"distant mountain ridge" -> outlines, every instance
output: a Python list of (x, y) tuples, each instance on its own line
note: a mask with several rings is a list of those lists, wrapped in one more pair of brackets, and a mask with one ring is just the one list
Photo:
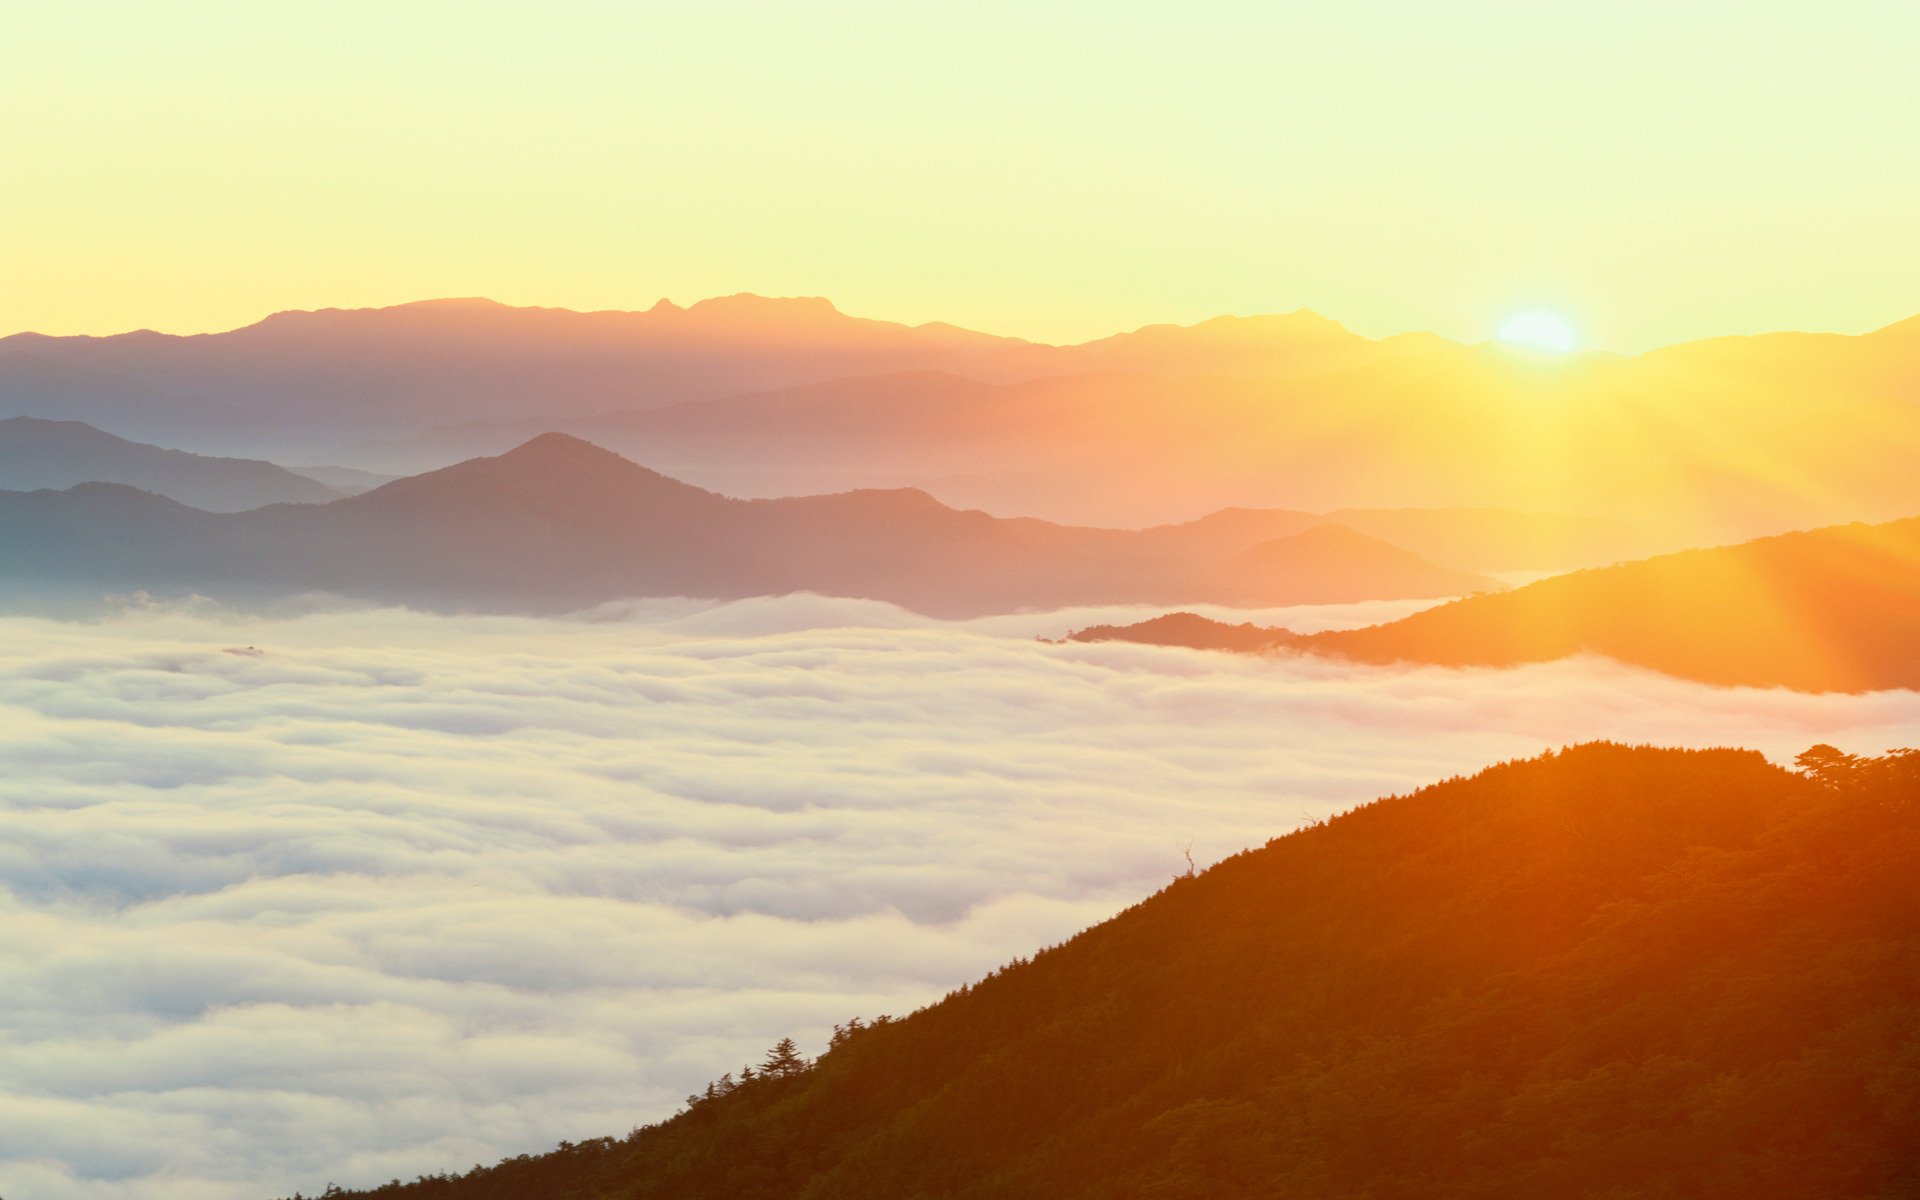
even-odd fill
[(1071, 634), (1076, 641), (1120, 640), (1244, 651), (1298, 650), (1372, 663), (1408, 662), (1451, 666), (1507, 666), (1592, 653), (1705, 683), (1852, 692), (1894, 688), (1920, 689), (1920, 517), (1877, 525), (1846, 525), (1679, 553), (1549, 578), (1507, 592), (1454, 601), (1381, 626), (1304, 635), (1177, 614), (1124, 628), (1096, 627)]
[(240, 511), (272, 503), (320, 503), (339, 498), (343, 493), (314, 479), (265, 461), (206, 456), (129, 441), (77, 421), (55, 421), (24, 417), (0, 419), (0, 489), (12, 491), (62, 489), (89, 482), (122, 484), (160, 495), (197, 508), (222, 512)]
[(1150, 532), (1072, 527), (955, 510), (914, 489), (872, 490), (768, 500), (735, 500), (686, 484), (568, 435), (546, 433), (499, 457), (476, 459), (320, 505), (274, 505), (235, 515), (203, 512), (128, 488), (93, 483), (64, 492), (0, 493), (0, 566), (13, 586), (197, 591), (250, 599), (312, 590), (454, 609), (568, 610), (622, 597), (679, 595), (722, 599), (803, 591), (884, 600), (939, 617), (1085, 604), (1140, 603), (1286, 604), (1439, 597), (1500, 588), (1497, 580), (1449, 568), (1354, 531), (1323, 526), (1277, 539), (1253, 534), (1237, 543), (1194, 542)]
[(181, 337), (145, 332), (102, 338), (0, 338), (0, 413), (90, 421), (132, 437), (285, 461), (321, 461), (396, 475), (504, 451), (543, 431), (571, 432), (715, 491), (762, 496), (915, 485), (956, 507), (1106, 527), (1165, 523), (1228, 507), (1296, 509), (1489, 509), (1582, 515), (1652, 531), (1662, 550), (1852, 520), (1886, 520), (1920, 510), (1920, 431), (1913, 384), (1920, 378), (1920, 322), (1903, 322), (1860, 336), (1782, 334), (1702, 340), (1631, 357), (1594, 352), (1547, 356), (1414, 334), (1369, 340), (1311, 313), (1218, 318), (1187, 326), (1156, 325), (1075, 346), (1050, 346), (933, 323), (913, 326), (846, 316), (821, 299), (738, 296), (631, 312), (574, 312), (453, 299), (376, 309), (281, 313), (238, 331)]
[[(1099, 525), (1152, 525), (1219, 508), (1485, 508), (1582, 514), (1651, 530), (1666, 539), (1644, 550), (1669, 549), (1855, 519), (1887, 520), (1920, 509), (1920, 481), (1906, 465), (1920, 454), (1913, 385), (1920, 376), (1920, 338), (1901, 325), (1864, 336), (1773, 335), (1693, 343), (1634, 357), (1600, 354), (1545, 357), (1410, 337), (1354, 342), (1320, 357), (1312, 327), (1251, 354), (1201, 325), (1133, 338), (1125, 354), (1068, 347), (1046, 372), (1000, 379), (963, 367), (872, 373), (649, 408), (573, 415), (545, 424), (641, 457), (703, 485), (754, 493), (915, 484), (958, 506)], [(536, 431), (534, 417), (433, 428), (360, 448), (375, 465), (414, 466), (503, 449)]]
[[(915, 326), (846, 316), (823, 298), (771, 298), (742, 294), (679, 306), (664, 300), (647, 310), (593, 312), (510, 306), (483, 299), (423, 301), (386, 308), (281, 312), (233, 331), (181, 336), (142, 331), (98, 338), (21, 334), (0, 338), (0, 411), (93, 420), (140, 432), (274, 446), (278, 454), (328, 450), (359, 438), (461, 421), (547, 420), (875, 374), (942, 370), (984, 380), (1007, 381), (1094, 370), (1136, 370), (1143, 359), (1132, 334), (1103, 340), (1090, 349), (1050, 346), (932, 323)], [(1271, 370), (1367, 359), (1377, 344), (1328, 324), (1314, 326), (1300, 347), (1264, 351)]]

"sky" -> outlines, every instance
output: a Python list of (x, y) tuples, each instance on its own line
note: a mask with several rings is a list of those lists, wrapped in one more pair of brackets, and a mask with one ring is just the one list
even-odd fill
[(1312, 307), (1372, 336), (1418, 328), (1479, 341), (1517, 309), (1562, 312), (1588, 345), (1630, 351), (1700, 336), (1789, 328), (1859, 333), (1920, 311), (1920, 86), (1920, 7), (1907, 0), (1614, 0), (1347, 0), (1341, 3), (896, 3), (368, 2), (291, 6), (239, 0), (143, 3), (70, 0), (8, 12), (0, 67), (0, 332), (213, 331), (287, 308), (381, 305), (448, 295), (580, 308), (633, 308), (739, 292), (827, 296), (851, 313), (1071, 342), (1153, 322)]
[[(1588, 659), (1504, 671), (1376, 668), (1113, 643), (1042, 645), (1033, 636), (1123, 614), (1087, 611), (943, 625), (879, 603), (798, 596), (723, 604), (628, 602), (572, 619), (465, 617), (331, 607), (274, 617), (140, 603), (89, 621), (0, 617), (0, 1139), (0, 1194), (44, 1200), (249, 1200), (453, 1169), (663, 1119), (689, 1093), (790, 1035), (815, 1055), (837, 1021), (903, 1013), (1131, 905), (1184, 870), (1183, 845), (1201, 866), (1372, 798), (1588, 738), (1757, 747), (1781, 762), (1820, 740), (1863, 754), (1906, 743), (1920, 721), (1920, 697), (1708, 688)], [(1264, 614), (1300, 627), (1378, 619), (1377, 605)]]

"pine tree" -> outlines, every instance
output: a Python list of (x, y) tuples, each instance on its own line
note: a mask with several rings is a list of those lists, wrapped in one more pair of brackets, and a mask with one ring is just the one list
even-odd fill
[(783, 1037), (770, 1051), (765, 1061), (761, 1064), (760, 1073), (767, 1077), (787, 1077), (799, 1074), (806, 1070), (809, 1064), (798, 1052), (796, 1044), (790, 1037)]

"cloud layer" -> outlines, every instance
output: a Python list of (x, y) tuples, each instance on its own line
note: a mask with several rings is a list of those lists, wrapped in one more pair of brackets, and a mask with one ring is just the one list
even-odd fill
[[(1181, 843), (1208, 862), (1330, 812), (1494, 761), (1585, 738), (1756, 746), (1784, 759), (1816, 740), (1870, 752), (1914, 740), (1920, 699), (1907, 692), (1847, 697), (1700, 688), (1593, 660), (1502, 672), (1370, 669), (1116, 644), (1041, 646), (1032, 637), (1126, 614), (1110, 610), (940, 625), (882, 605), (795, 597), (714, 607), (668, 602), (609, 607), (568, 621), (325, 610), (271, 619), (154, 608), (88, 622), (0, 621), (0, 1195), (56, 1200), (260, 1197), (456, 1167), (658, 1119), (686, 1093), (791, 1033), (816, 1050), (835, 1020), (908, 1010), (1014, 956), (1061, 939), (1154, 889), (1182, 866)], [(1366, 609), (1259, 615), (1301, 629), (1389, 615)]]

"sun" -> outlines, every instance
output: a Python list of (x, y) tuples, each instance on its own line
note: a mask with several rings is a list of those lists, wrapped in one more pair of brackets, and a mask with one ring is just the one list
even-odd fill
[(1560, 354), (1568, 353), (1576, 349), (1578, 342), (1576, 332), (1567, 320), (1555, 313), (1538, 310), (1514, 313), (1502, 321), (1496, 335), (1499, 342), (1533, 351)]

